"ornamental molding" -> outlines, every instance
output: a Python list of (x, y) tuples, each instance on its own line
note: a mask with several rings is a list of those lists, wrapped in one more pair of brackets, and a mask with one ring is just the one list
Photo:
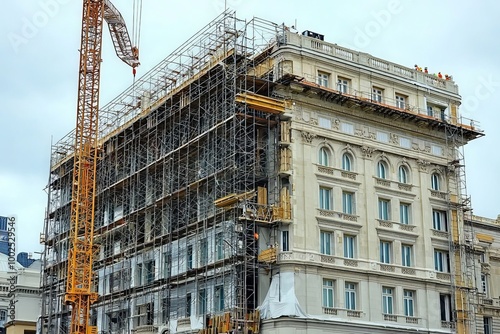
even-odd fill
[(317, 137), (317, 135), (306, 131), (302, 131), (301, 133), (303, 141), (308, 144), (311, 144), (313, 140), (313, 139)]

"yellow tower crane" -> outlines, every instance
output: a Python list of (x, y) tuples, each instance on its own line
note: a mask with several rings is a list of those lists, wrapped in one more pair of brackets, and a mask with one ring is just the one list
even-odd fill
[(69, 246), (65, 302), (72, 306), (71, 313), (70, 334), (85, 334), (98, 332), (96, 326), (91, 326), (89, 322), (90, 316), (90, 305), (97, 300), (98, 296), (92, 287), (93, 277), (93, 258), (95, 250), (94, 241), (94, 219), (98, 146), (98, 122), (100, 71), (103, 21), (108, 23), (117, 56), (134, 69), (139, 65), (137, 48), (133, 47), (122, 16), (109, 0), (83, 0), (80, 58), (76, 125), (75, 136), (74, 158)]

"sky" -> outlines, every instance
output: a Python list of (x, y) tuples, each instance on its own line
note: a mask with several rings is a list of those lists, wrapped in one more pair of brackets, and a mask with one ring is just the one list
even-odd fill
[[(496, 173), (500, 158), (495, 148), (500, 142), (500, 111), (495, 96), (500, 96), (500, 45), (498, 38), (500, 31), (500, 2), (495, 0), (470, 1), (460, 0), (358, 0), (346, 1), (330, 0), (286, 1), (252, 0), (143, 0), (139, 44), (141, 65), (138, 69), (138, 76), (145, 73), (223, 11), (225, 7), (234, 10), (239, 18), (249, 20), (256, 16), (278, 24), (295, 25), (298, 31), (310, 30), (324, 35), (326, 41), (367, 53), (412, 68), (415, 64), (428, 67), (431, 73), (440, 71), (452, 75), (459, 87), (462, 98), (461, 115), (475, 121), (485, 133), (484, 137), (470, 142), (465, 149), (467, 192), (471, 197), (474, 214), (495, 219), (500, 212), (495, 193), (500, 187), (500, 178)], [(36, 253), (43, 250), (38, 238), (43, 229), (47, 199), (46, 187), (49, 174), (50, 145), (75, 128), (76, 103), (82, 4), (82, 0), (18, 0), (6, 2), (0, 12), (0, 44), (2, 69), (0, 73), (0, 216), (17, 216), (17, 250)], [(133, 83), (131, 69), (116, 57), (108, 32), (105, 26), (103, 45), (100, 105), (104, 105)], [(113, 0), (114, 5), (122, 12), (131, 32), (134, 16), (134, 0)]]

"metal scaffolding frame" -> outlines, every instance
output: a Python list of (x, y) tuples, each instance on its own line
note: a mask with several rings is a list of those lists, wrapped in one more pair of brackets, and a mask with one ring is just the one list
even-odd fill
[[(284, 108), (272, 94), (273, 64), (268, 59), (281, 27), (270, 22), (255, 18), (247, 22), (237, 19), (233, 12), (225, 11), (124, 92), (100, 110), (99, 149), (95, 219), (96, 253), (94, 286), (100, 297), (91, 310), (92, 322), (103, 333), (157, 332), (210, 330), (216, 327), (258, 331), (258, 322), (252, 312), (257, 308), (259, 232), (290, 216), (289, 192), (281, 189), (279, 171), (279, 114)], [(45, 221), (42, 292), (43, 333), (67, 334), (70, 311), (63, 301), (66, 274), (70, 213), (74, 131), (52, 146), (46, 222)], [(257, 102), (246, 101), (250, 94)]]

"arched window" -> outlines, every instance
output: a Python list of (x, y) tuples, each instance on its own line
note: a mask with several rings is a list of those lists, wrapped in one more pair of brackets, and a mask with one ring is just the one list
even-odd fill
[(434, 172), (431, 176), (431, 189), (434, 190), (439, 191), (441, 189), (440, 184), (440, 178), (439, 174), (435, 173)]
[(387, 167), (385, 163), (386, 162), (380, 161), (377, 164), (377, 177), (382, 179), (386, 179), (387, 177)]
[(401, 183), (405, 183), (405, 184), (409, 183), (408, 174), (408, 169), (404, 166), (400, 166), (399, 169), (399, 182)]
[(325, 166), (329, 166), (329, 151), (327, 148), (323, 147), (321, 147), (319, 151), (318, 162), (321, 165)]
[(342, 157), (342, 169), (346, 171), (352, 171), (352, 160), (351, 156), (347, 153), (344, 153)]

